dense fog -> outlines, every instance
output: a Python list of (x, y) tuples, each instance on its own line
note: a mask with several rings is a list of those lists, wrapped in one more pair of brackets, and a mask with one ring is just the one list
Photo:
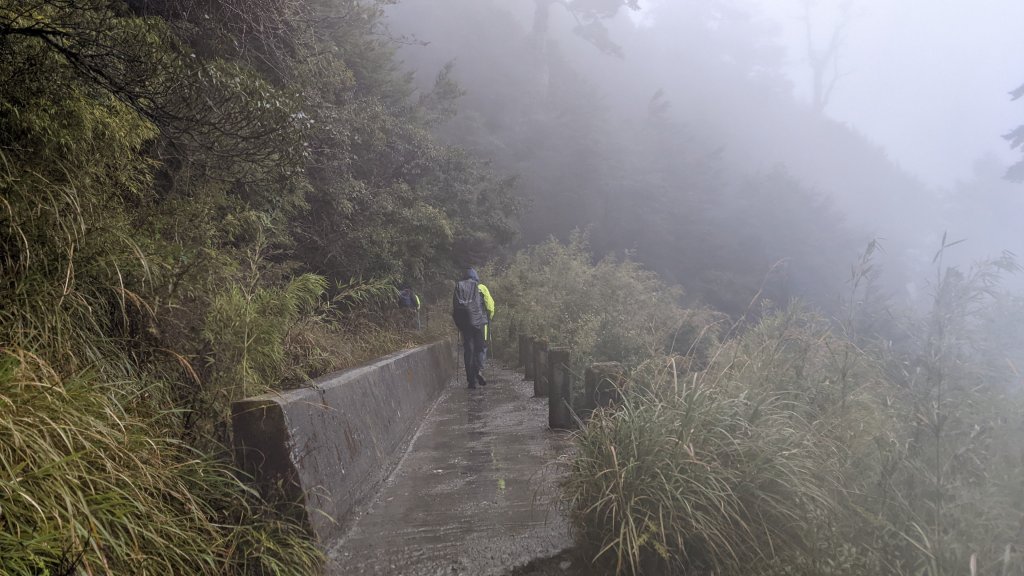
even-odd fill
[(771, 267), (783, 259), (786, 270), (772, 285), (775, 297), (808, 296), (825, 306), (840, 293), (850, 265), (871, 239), (880, 241), (887, 288), (895, 298), (920, 297), (942, 241), (967, 240), (944, 253), (945, 262), (965, 268), (979, 260), (1024, 252), (1017, 222), (1024, 212), (1022, 187), (1003, 178), (1016, 155), (1002, 136), (1018, 125), (1024, 107), (1009, 94), (1022, 81), (1020, 39), (1010, 24), (1024, 7), (1011, 1), (971, 5), (910, 3), (798, 1), (553, 1), (405, 0), (389, 10), (389, 34), (402, 40), (400, 58), (426, 91), (446, 64), (463, 93), (456, 116), (438, 129), (447, 139), (495, 161), (500, 171), (517, 176), (530, 205), (523, 223), (525, 243), (584, 227), (598, 253), (628, 252), (685, 288), (692, 297), (733, 312), (744, 304)]

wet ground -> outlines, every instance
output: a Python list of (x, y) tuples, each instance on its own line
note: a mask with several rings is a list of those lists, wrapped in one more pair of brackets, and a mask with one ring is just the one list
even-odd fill
[(603, 573), (598, 571), (590, 565), (574, 550), (566, 550), (552, 557), (536, 559), (528, 564), (511, 570), (504, 576), (598, 576)]
[[(330, 553), (329, 576), (356, 575), (423, 576), (448, 575), (501, 575), (540, 559), (556, 557), (571, 546), (567, 522), (558, 507), (557, 487), (570, 446), (567, 434), (547, 429), (547, 398), (532, 398), (532, 383), (524, 382), (520, 373), (490, 368), (485, 373), (490, 385), (473, 390), (452, 383), (428, 415), (399, 465), (374, 499), (356, 515), (345, 538)], [(560, 559), (552, 568), (560, 572), (565, 561)]]

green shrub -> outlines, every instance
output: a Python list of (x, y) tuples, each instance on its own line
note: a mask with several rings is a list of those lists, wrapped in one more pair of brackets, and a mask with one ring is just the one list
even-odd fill
[(579, 371), (591, 362), (613, 360), (636, 365), (653, 356), (683, 352), (687, 357), (705, 361), (725, 323), (723, 316), (708, 310), (684, 310), (679, 303), (683, 293), (679, 287), (666, 285), (656, 275), (631, 260), (617, 261), (609, 257), (593, 263), (584, 237), (577, 232), (567, 245), (554, 240), (521, 251), (505, 265), (482, 270), (482, 277), (494, 296), (498, 306), (494, 336), (498, 346), (510, 360), (516, 349), (518, 333), (531, 334), (570, 348), (575, 369)]

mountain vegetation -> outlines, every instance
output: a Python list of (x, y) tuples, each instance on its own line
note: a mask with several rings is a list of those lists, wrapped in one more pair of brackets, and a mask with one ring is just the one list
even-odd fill
[[(581, 431), (565, 492), (581, 547), (608, 573), (823, 574), (1022, 574), (1023, 476), (1019, 438), (1022, 302), (996, 283), (1017, 266), (998, 250), (975, 267), (957, 253), (966, 246), (1015, 248), (1010, 210), (993, 225), (978, 203), (1006, 195), (1002, 167), (980, 161), (975, 179), (937, 194), (900, 169), (865, 137), (792, 98), (771, 34), (746, 6), (722, 0), (664, 2), (657, 22), (636, 27), (620, 16), (640, 7), (636, 0), (447, 0), (240, 0), (0, 0), (0, 574), (312, 574), (324, 561), (307, 534), (260, 498), (230, 462), (229, 404), (238, 398), (302, 384), (307, 378), (444, 334), (450, 281), (464, 266), (479, 266), (499, 305), (495, 350), (511, 350), (514, 334), (527, 331), (572, 346), (574, 371), (598, 360), (622, 360), (630, 370), (630, 391), (617, 409), (600, 412)], [(396, 284), (413, 284), (427, 303), (428, 329), (410, 334), (392, 317)], [(963, 246), (941, 229), (964, 229), (975, 238)]]
[(0, 409), (0, 573), (14, 574), (111, 573), (155, 574), (312, 573), (320, 558), (306, 535), (261, 502), (223, 462), (230, 402), (407, 344), (411, 336), (388, 328), (383, 312), (399, 279), (429, 285), (481, 250), (490, 250), (515, 238), (517, 205), (509, 181), (467, 152), (436, 142), (429, 129), (449, 115), (457, 90), (442, 73), (434, 89), (418, 96), (392, 59), (392, 43), (380, 33), (381, 8), (360, 2), (114, 1), (4, 0), (0, 8)]
[[(621, 361), (629, 373), (616, 405), (595, 411), (574, 438), (576, 450), (563, 491), (580, 551), (598, 574), (909, 575), (1022, 574), (1024, 566), (1020, 545), (1024, 487), (1020, 442), (1023, 395), (1017, 368), (1023, 360), (1020, 299), (998, 288), (1000, 278), (1019, 269), (1010, 257), (1000, 257), (963, 271), (942, 261), (950, 242), (937, 255), (929, 306), (919, 310), (893, 308), (874, 284), (876, 244), (870, 244), (855, 265), (840, 314), (830, 317), (797, 301), (779, 307), (759, 295), (742, 318), (677, 305), (682, 292), (629, 261), (592, 261), (579, 235), (566, 245), (553, 240), (518, 254), (506, 266), (489, 271), (494, 291), (505, 296), (510, 333), (496, 332), (496, 349), (512, 352), (518, 332), (543, 336), (553, 345), (571, 347), (575, 385), (580, 383), (583, 367), (594, 361)], [(584, 414), (583, 390), (572, 390), (576, 413)]]

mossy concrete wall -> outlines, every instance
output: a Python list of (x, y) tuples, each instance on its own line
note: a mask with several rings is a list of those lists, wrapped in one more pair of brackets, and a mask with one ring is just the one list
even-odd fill
[(255, 397), (232, 403), (233, 443), (237, 465), (255, 478), (261, 493), (314, 532), (321, 546), (327, 547), (340, 536), (345, 520), (359, 501), (368, 496), (377, 484), (386, 477), (399, 452), (414, 433), (422, 417), (454, 376), (456, 368), (451, 342), (440, 342), (388, 356), (366, 365), (319, 378), (305, 388)]

